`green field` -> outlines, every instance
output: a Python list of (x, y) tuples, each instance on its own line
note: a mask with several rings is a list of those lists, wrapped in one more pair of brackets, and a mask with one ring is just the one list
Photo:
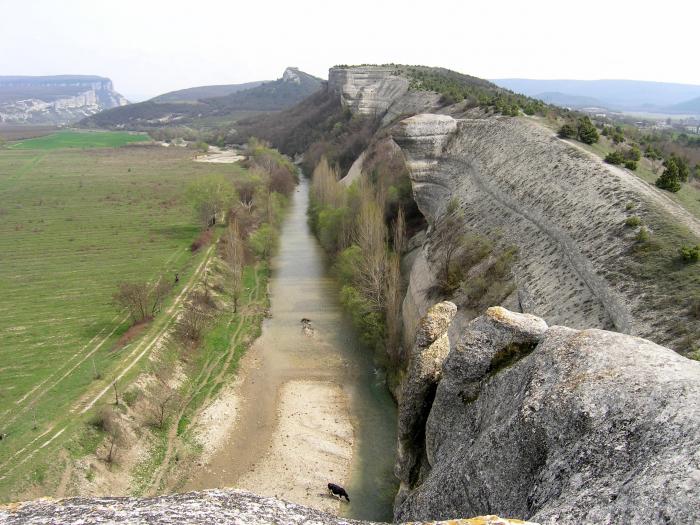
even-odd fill
[[(71, 432), (56, 436), (67, 425), (78, 424), (80, 408), (114, 378), (132, 358), (137, 342), (118, 349), (114, 344), (127, 327), (124, 315), (116, 311), (110, 300), (118, 280), (154, 280), (162, 276), (171, 281), (177, 271), (181, 278), (170, 297), (172, 303), (208, 253), (190, 254), (189, 246), (198, 231), (183, 195), (189, 182), (206, 174), (223, 173), (234, 179), (245, 176), (243, 170), (233, 165), (194, 163), (190, 150), (151, 146), (102, 149), (0, 149), (0, 372), (0, 432), (8, 436), (0, 442), (0, 500), (12, 499), (23, 492), (17, 480), (42, 482), (43, 471), (55, 453), (55, 446)], [(154, 333), (170, 320), (158, 318), (148, 331)], [(52, 446), (42, 446), (53, 438)]]
[(14, 143), (9, 146), (12, 149), (47, 150), (74, 148), (88, 149), (91, 148), (111, 148), (120, 147), (130, 143), (146, 142), (151, 140), (150, 136), (143, 134), (137, 134), (125, 132), (107, 132), (62, 130), (48, 135), (24, 140)]

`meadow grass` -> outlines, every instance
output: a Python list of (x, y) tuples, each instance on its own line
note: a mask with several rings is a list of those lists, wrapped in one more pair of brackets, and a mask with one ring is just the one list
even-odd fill
[(123, 146), (130, 143), (146, 142), (152, 140), (148, 135), (123, 132), (103, 131), (84, 131), (62, 130), (54, 133), (13, 143), (8, 148), (13, 149), (48, 150), (71, 148), (87, 149), (94, 148), (114, 148)]
[[(118, 281), (155, 280), (162, 276), (171, 282), (178, 271), (181, 282), (171, 291), (170, 301), (205, 256), (191, 253), (188, 246), (199, 232), (183, 194), (189, 182), (206, 174), (221, 173), (234, 178), (246, 177), (244, 170), (234, 165), (194, 163), (191, 152), (184, 149), (141, 146), (107, 149), (0, 150), (0, 346), (0, 432), (8, 435), (0, 443), (0, 464), (5, 472), (12, 466), (13, 475), (0, 480), (0, 501), (12, 498), (17, 478), (26, 477), (47, 461), (64, 438), (67, 442), (73, 435), (68, 431), (23, 464), (17, 465), (23, 447), (34, 440), (36, 445), (49, 439), (60, 425), (78, 424), (80, 419), (69, 411), (87, 391), (92, 393), (107, 384), (124, 363), (135, 342), (117, 350), (113, 345), (129, 324), (110, 302)], [(89, 439), (71, 451), (74, 455), (95, 444)], [(162, 323), (158, 318), (142, 337), (152, 336)], [(140, 371), (137, 365), (130, 373), (131, 378)]]

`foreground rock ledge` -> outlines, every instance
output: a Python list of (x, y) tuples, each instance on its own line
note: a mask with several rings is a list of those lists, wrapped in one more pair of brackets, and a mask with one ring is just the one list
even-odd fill
[[(493, 513), (536, 521), (544, 525), (700, 523), (700, 501), (697, 490), (700, 479), (700, 364), (642, 338), (600, 330), (575, 330), (559, 326), (548, 326), (542, 318), (494, 307), (470, 323), (450, 351), (430, 354), (422, 339), (417, 340), (412, 357), (414, 363), (404, 385), (399, 421), (424, 440), (401, 447), (396, 471), (402, 481), (394, 513), (395, 521), (440, 519)], [(434, 374), (421, 373), (420, 363), (428, 357)], [(425, 421), (424, 429), (415, 429), (415, 421)], [(445, 331), (445, 325), (423, 319)], [(425, 318), (437, 316), (431, 308)]]
[[(60, 500), (45, 499), (22, 503), (0, 506), (0, 524), (6, 525), (63, 524), (113, 524), (120, 523), (157, 525), (181, 523), (194, 524), (264, 524), (287, 525), (305, 524), (332, 525), (355, 525), (371, 523), (333, 516), (308, 507), (235, 489), (222, 489), (146, 498), (125, 498), (107, 497), (75, 498)], [(513, 524), (536, 525), (518, 520), (508, 520), (493, 516), (482, 516), (477, 518), (449, 521), (455, 525), (509, 525)]]

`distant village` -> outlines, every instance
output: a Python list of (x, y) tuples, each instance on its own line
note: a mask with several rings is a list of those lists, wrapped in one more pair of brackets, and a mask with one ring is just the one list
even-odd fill
[[(592, 118), (601, 119), (607, 119), (619, 121), (624, 121), (635, 126), (640, 129), (651, 130), (674, 130), (695, 135), (700, 135), (700, 116), (682, 116), (674, 117), (660, 114), (656, 117), (650, 115), (649, 118), (639, 119), (639, 115), (607, 110), (606, 108), (594, 107), (586, 107), (577, 110), (589, 114)], [(634, 121), (634, 116), (638, 119)]]

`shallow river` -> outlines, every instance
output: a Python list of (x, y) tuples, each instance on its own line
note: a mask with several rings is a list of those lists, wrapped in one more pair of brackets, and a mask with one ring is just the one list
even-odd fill
[[(272, 262), (272, 275), (270, 283), (271, 317), (264, 322), (262, 335), (250, 349), (241, 368), (241, 400), (237, 422), (224, 447), (211, 460), (205, 471), (194, 473), (186, 487), (191, 489), (236, 486), (241, 477), (254, 471), (270, 448), (279, 420), (280, 391), (284, 385), (297, 380), (328, 382), (339, 386), (344, 394), (344, 415), (352, 423), (353, 447), (349, 476), (345, 484), (352, 501), (340, 505), (341, 516), (390, 522), (392, 516), (391, 507), (396, 485), (392, 472), (396, 442), (396, 409), (385, 384), (383, 375), (374, 362), (371, 352), (362, 347), (350, 322), (340, 306), (338, 285), (330, 275), (326, 256), (307, 225), (308, 181), (303, 179), (294, 195), (281, 233), (279, 252)], [(315, 334), (310, 338), (301, 332), (301, 318), (311, 319)], [(332, 472), (321, 473), (329, 482), (334, 480)], [(319, 494), (325, 487), (318, 486)], [(277, 496), (285, 497), (284, 491)]]

